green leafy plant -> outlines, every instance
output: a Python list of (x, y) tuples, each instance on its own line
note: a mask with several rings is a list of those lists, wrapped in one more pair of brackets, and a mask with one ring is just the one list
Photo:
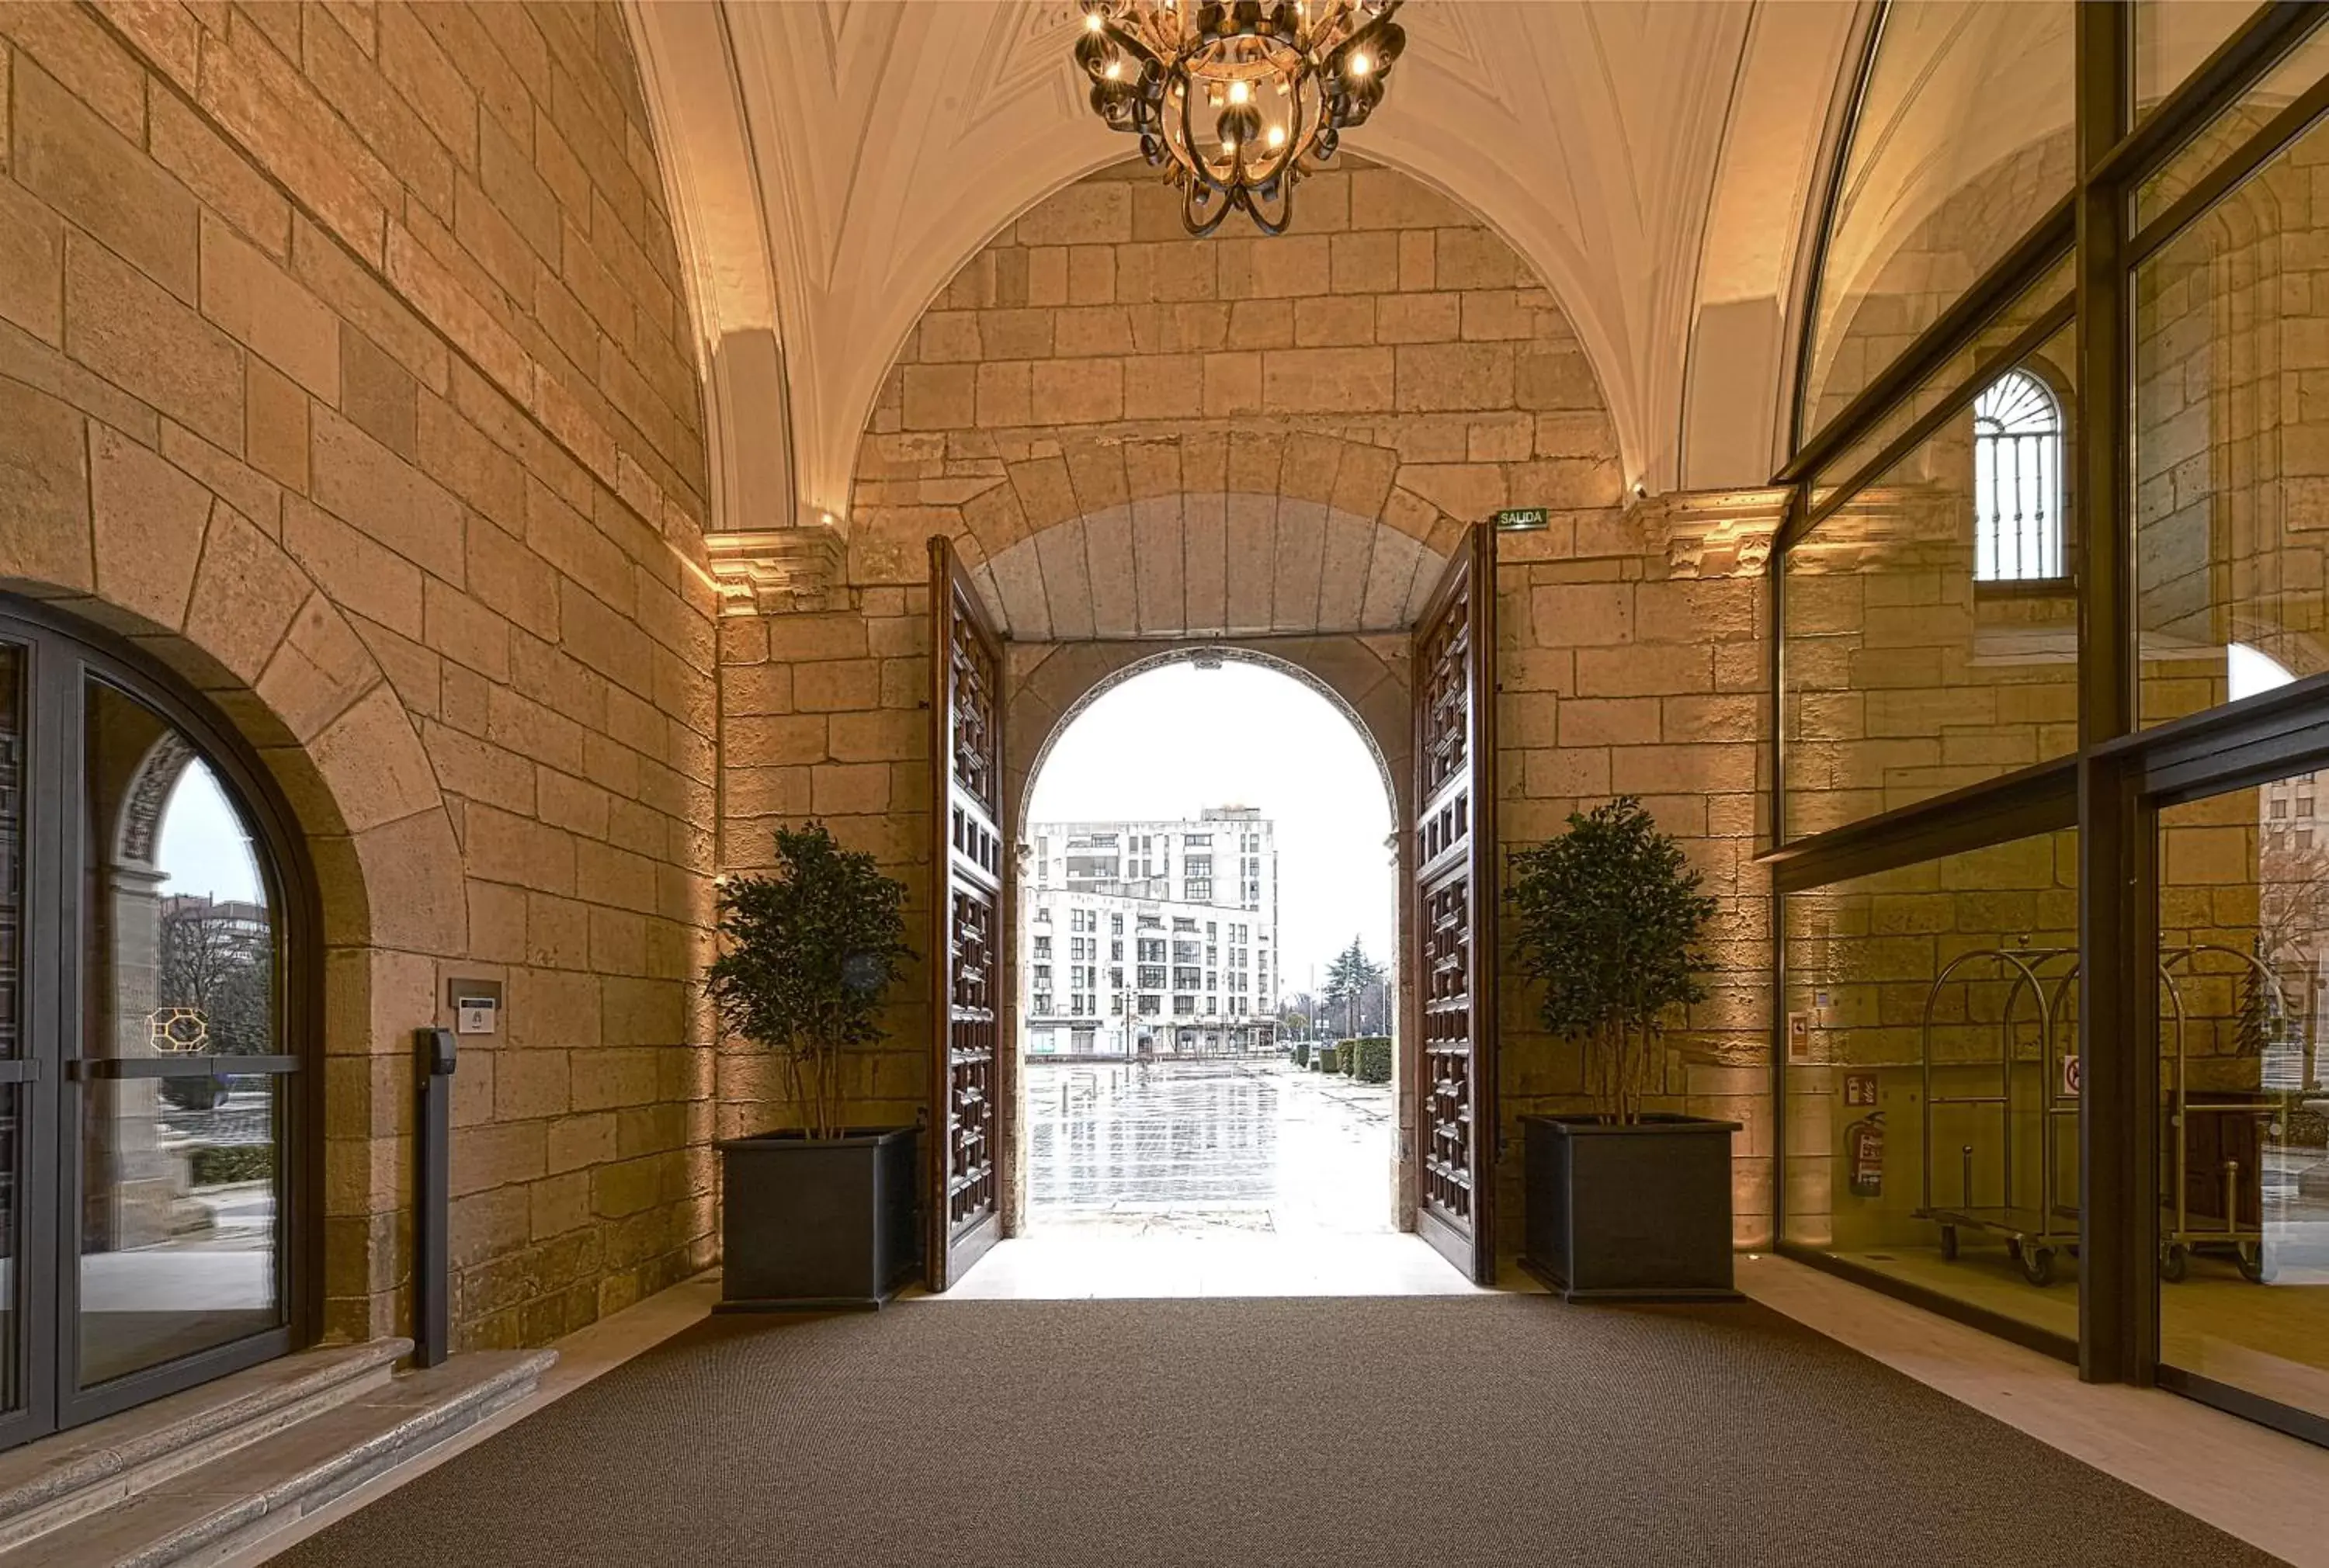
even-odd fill
[(1586, 813), (1571, 812), (1563, 835), (1513, 855), (1507, 897), (1514, 911), (1514, 953), (1522, 972), (1545, 988), (1539, 1013), (1546, 1031), (1586, 1047), (1589, 1086), (1600, 1119), (1626, 1125), (1640, 1122), (1665, 1028), (1678, 1010), (1706, 997), (1697, 975), (1709, 966), (1701, 941), (1716, 900), (1699, 892), (1703, 879), (1636, 798), (1627, 795)]
[(1392, 1078), (1392, 1042), (1388, 1037), (1364, 1037), (1344, 1042), (1344, 1049), (1352, 1066), (1348, 1070), (1357, 1081), (1372, 1084), (1388, 1084)]
[(811, 822), (800, 828), (778, 827), (774, 834), (778, 869), (773, 876), (734, 878), (721, 889), (718, 924), (723, 949), (709, 968), (705, 986), (728, 1031), (764, 1045), (785, 1063), (791, 1098), (806, 1133), (821, 1140), (841, 1136), (842, 1053), (881, 1038), (881, 998), (914, 954), (904, 943), (903, 884), (882, 872), (871, 853), (843, 850), (821, 823)]

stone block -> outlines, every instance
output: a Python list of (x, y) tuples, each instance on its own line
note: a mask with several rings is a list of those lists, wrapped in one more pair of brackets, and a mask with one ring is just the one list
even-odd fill
[(1627, 643), (1635, 641), (1634, 586), (1622, 583), (1555, 583), (1536, 587), (1531, 593), (1531, 622), (1537, 643), (1544, 647), (1585, 647)]
[(1514, 379), (1513, 354), (1509, 345), (1499, 343), (1442, 343), (1401, 345), (1397, 351), (1398, 404), (1401, 410), (1428, 411), (1507, 408), (1513, 402)]
[(184, 635), (242, 680), (256, 683), (276, 655), (295, 618), (316, 587), (283, 549), (229, 507), (213, 507), (186, 614)]
[(904, 366), (904, 427), (914, 430), (934, 430), (974, 427), (976, 422), (976, 371), (972, 365), (914, 365)]
[(1385, 347), (1276, 350), (1263, 354), (1261, 408), (1270, 414), (1385, 412), (1392, 408), (1394, 351)]
[(205, 214), (201, 230), (201, 305), (204, 315), (315, 395), (331, 401), (340, 397), (340, 325), (315, 297), (268, 257), (218, 220)]
[(89, 591), (94, 588), (94, 568), (90, 542), (90, 482), (82, 415), (71, 407), (21, 382), (0, 374), (0, 429), (8, 432), (0, 457), (0, 576)]
[[(1293, 304), (1295, 343), (1303, 347), (1365, 345), (1375, 341), (1375, 301), (1368, 296), (1346, 296), (1335, 295), (1297, 299)], [(1343, 238), (1376, 238), (1372, 236), (1347, 236)]]
[(1376, 301), (1376, 341), (1386, 343), (1419, 343), (1454, 341), (1459, 334), (1461, 296), (1438, 293), (1389, 294)]
[(374, 826), (411, 815), (438, 803), (435, 775), (410, 721), (391, 689), (381, 684), (322, 732), (309, 746), (319, 771), (335, 783), (335, 801), (349, 831), (359, 834)]
[(90, 464), (97, 592), (108, 601), (173, 631), (183, 625), (212, 502), (207, 489), (158, 456), (105, 426), (90, 427)]
[(192, 194), (144, 154), (136, 138), (142, 136), (142, 110), (138, 127), (127, 132), (108, 122), (43, 70), (20, 61), (14, 83), (14, 123), (11, 161), (14, 179), (181, 300), (192, 301), (196, 291), (196, 205)]
[(1104, 422), (1124, 417), (1124, 363), (1117, 359), (1037, 361), (1031, 370), (1030, 408), (1032, 422), (1041, 425), (1070, 425)]
[(0, 176), (0, 321), (8, 321), (52, 347), (61, 345), (63, 327), (62, 298), (63, 228), (52, 211), (13, 182)]
[(313, 416), (310, 459), (316, 502), (382, 545), (456, 585), (466, 581), (466, 547), (460, 503), (421, 471), (326, 408), (317, 408)]
[(191, 108), (167, 92), (152, 94), (147, 146), (156, 162), (174, 174), (202, 202), (278, 259), (288, 258), (290, 249), (290, 210), (281, 192)]
[(1224, 352), (1203, 355), (1202, 374), (1202, 412), (1208, 419), (1261, 413), (1263, 406), (1262, 373), (1264, 355), (1255, 352)]
[(71, 235), (66, 247), (66, 352), (80, 362), (230, 453), (240, 454), (243, 437), (243, 377), (240, 355), (232, 340), (165, 290), (99, 246)]

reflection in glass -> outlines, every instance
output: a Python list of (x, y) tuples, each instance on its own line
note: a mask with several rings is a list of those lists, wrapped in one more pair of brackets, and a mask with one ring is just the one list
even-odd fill
[(1786, 896), (1785, 1240), (2068, 1338), (2077, 1337), (2079, 1178), (2075, 831), (2063, 831)]
[(2140, 121), (2258, 12), (2257, 0), (2136, 0), (2132, 18), (2136, 115)]
[[(24, 869), (25, 729), (22, 653), (16, 647), (0, 643), (0, 1059), (23, 1059), (28, 1053), (24, 1014)], [(21, 1227), (22, 1163), (25, 1152), (18, 1085), (0, 1084), (0, 1411), (19, 1408), (23, 1395), (17, 1385), (18, 1291), (24, 1281), (16, 1263)]]
[(2235, 103), (2219, 113), (2142, 183), (2136, 192), (2135, 220), (2137, 230), (2159, 215), (2329, 71), (2329, 31), (2316, 30), (2287, 52)]
[(1932, 324), (2072, 188), (2072, 7), (2063, 0), (2004, 5), (1938, 1), (1887, 6), (1853, 124), (1822, 254), (1799, 413), (1806, 438), (1826, 423), (1923, 329)]
[(2164, 1363), (2329, 1417), (2329, 1091), (2324, 1091), (2321, 1029), (2329, 965), (2329, 775), (2306, 775), (2165, 809), (2161, 812), (2161, 1358)]
[(2146, 260), (2134, 277), (2135, 561), (2143, 723), (2154, 726), (2231, 699), (2235, 646), (2244, 646), (2299, 678), (2324, 670), (2324, 541), (2329, 541), (2329, 404), (2317, 387), (2321, 321), (2313, 292), (2313, 252), (2328, 213), (2315, 214), (2317, 165), (2329, 157), (2329, 127), (2316, 126)]
[(273, 930), (267, 887), (242, 820), (192, 741), (158, 715), (109, 686), (93, 681), (88, 689), (83, 831), (87, 869), (83, 1057), (104, 1063), (81, 1084), (80, 1379), (85, 1386), (274, 1327), (281, 1321), (277, 1262), (281, 1189), (279, 1077), (184, 1071), (221, 1056), (274, 1055), (278, 1035)]
[[(1828, 514), (1791, 548), (1785, 559), (1783, 727), (1787, 830), (1790, 839), (1821, 831), (2070, 753), (2076, 746), (2077, 610), (2074, 588), (2065, 571), (2059, 434), (2044, 464), (2030, 459), (2046, 501), (2004, 497), (1984, 464), (1979, 402), (1971, 400), (1925, 441)], [(2058, 525), (2023, 559), (2058, 568), (2046, 576), (2000, 582), (1999, 509), (2022, 509), (2010, 526), (2026, 533), (2035, 505), (2052, 504)], [(2065, 328), (2017, 371), (2059, 406), (2067, 394), (2071, 340)]]

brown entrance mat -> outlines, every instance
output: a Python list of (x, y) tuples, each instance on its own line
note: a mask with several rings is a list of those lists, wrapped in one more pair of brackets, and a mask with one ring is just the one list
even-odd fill
[(2101, 1473), (1760, 1307), (1589, 1308), (1517, 1296), (1260, 1300), (907, 1301), (878, 1314), (811, 1319), (715, 1318), (624, 1366), (278, 1558), (286, 1565), (768, 1563), (1096, 1564), (1427, 1564), (1540, 1562), (1626, 1564), (2244, 1564), (2275, 1561)]

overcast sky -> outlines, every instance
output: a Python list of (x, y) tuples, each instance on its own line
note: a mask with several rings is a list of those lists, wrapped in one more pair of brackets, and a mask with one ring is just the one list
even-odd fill
[(219, 901), (264, 902), (264, 897), (252, 852), (239, 816), (227, 801), (209, 767), (199, 760), (189, 764), (174, 786), (162, 821), (158, 859), (168, 878), (163, 891), (168, 895), (202, 894)]
[(1205, 805), (1255, 805), (1274, 822), (1279, 876), (1281, 971), (1285, 993), (1313, 988), (1313, 966), (1321, 983), (1328, 962), (1357, 934), (1379, 962), (1391, 958), (1395, 892), (1390, 850), (1391, 812), (1373, 754), (1341, 710), (1305, 684), (1272, 670), (1231, 661), (1214, 671), (1180, 662), (1137, 676), (1099, 697), (1059, 738), (1034, 784), (1031, 822), (1195, 818)]

